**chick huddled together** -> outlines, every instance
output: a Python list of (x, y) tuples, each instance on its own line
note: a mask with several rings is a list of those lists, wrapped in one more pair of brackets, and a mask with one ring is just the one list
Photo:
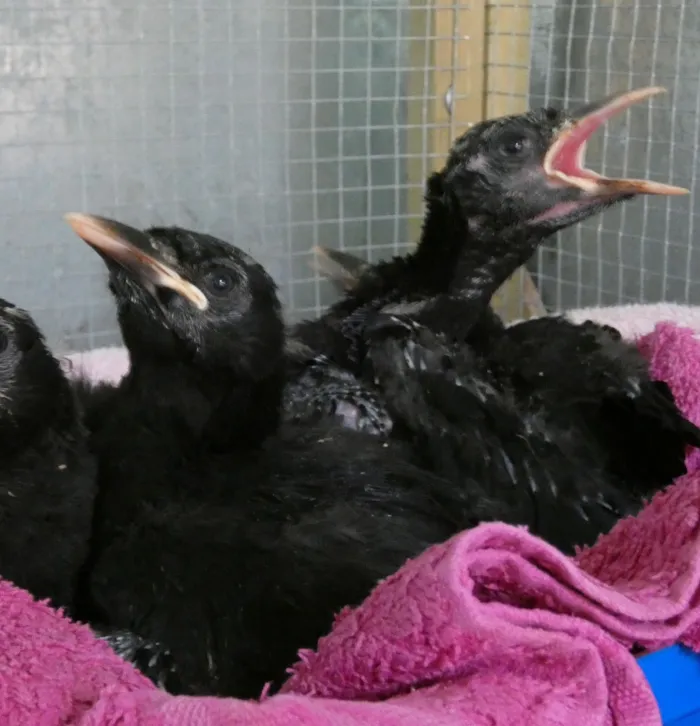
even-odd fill
[(88, 214), (67, 214), (69, 226), (104, 260), (131, 366), (125, 378), (114, 386), (67, 379), (28, 314), (0, 300), (0, 507), (0, 574), (89, 624), (120, 653), (170, 692), (257, 697), (267, 682), (279, 688), (299, 649), (314, 646), (343, 607), (360, 603), (378, 582), (430, 545), (487, 520), (523, 525), (566, 553), (590, 543), (683, 472), (686, 446), (700, 446), (700, 431), (681, 415), (666, 385), (652, 380), (643, 357), (612, 328), (550, 316), (506, 327), (489, 307), (494, 292), (552, 234), (639, 194), (677, 194), (685, 191), (651, 181), (603, 178), (582, 166), (586, 140), (608, 117), (660, 90), (643, 88), (570, 112), (546, 109), (477, 124), (455, 142), (443, 169), (427, 179), (425, 221), (415, 252), (373, 265), (332, 250), (323, 251), (327, 271), (341, 283), (343, 296), (317, 319), (286, 328), (274, 281), (258, 262), (231, 244), (203, 233), (175, 227), (136, 229), (120, 222)]

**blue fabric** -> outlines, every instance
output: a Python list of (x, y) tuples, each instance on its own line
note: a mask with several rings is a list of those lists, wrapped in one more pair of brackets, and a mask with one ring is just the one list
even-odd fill
[(639, 658), (638, 662), (650, 685), (658, 704), (664, 726), (700, 726), (700, 654), (697, 654), (682, 646), (676, 645)]

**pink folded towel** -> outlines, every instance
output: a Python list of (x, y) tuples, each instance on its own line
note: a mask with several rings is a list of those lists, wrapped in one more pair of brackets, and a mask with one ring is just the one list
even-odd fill
[[(339, 613), (333, 631), (320, 641), (315, 651), (302, 651), (282, 694), (253, 703), (231, 699), (173, 698), (154, 689), (84, 631), (5, 584), (0, 590), (5, 620), (0, 630), (0, 723), (95, 726), (391, 726), (659, 726), (660, 720), (654, 699), (630, 649), (633, 645), (652, 650), (680, 640), (700, 651), (700, 461), (694, 452), (689, 458), (690, 473), (656, 497), (638, 517), (625, 520), (594, 546), (571, 560), (520, 528), (497, 524), (483, 525), (430, 549), (381, 583), (360, 607)], [(691, 331), (663, 323), (639, 342), (656, 375), (667, 380), (687, 415), (700, 423), (700, 343)]]
[[(88, 628), (73, 623), (45, 604), (34, 601), (29, 594), (4, 581), (0, 581), (0, 722), (4, 726), (49, 726), (80, 723), (105, 690), (115, 686), (124, 694), (151, 688), (151, 683), (116, 656), (104, 642), (96, 640)], [(103, 724), (117, 724), (121, 721), (104, 721)]]

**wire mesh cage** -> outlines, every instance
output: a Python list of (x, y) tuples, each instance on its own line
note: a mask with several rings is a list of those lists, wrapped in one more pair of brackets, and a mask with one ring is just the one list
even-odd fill
[(609, 212), (561, 235), (557, 249), (544, 250), (539, 257), (540, 286), (546, 300), (557, 309), (575, 306), (668, 300), (693, 303), (700, 301), (700, 263), (693, 241), (698, 195), (696, 180), (700, 101), (697, 42), (700, 37), (700, 6), (685, 1), (619, 0), (603, 3), (590, 1), (533, 7), (533, 47), (530, 103), (567, 102), (643, 85), (662, 85), (669, 89), (670, 95), (614, 124), (590, 146), (592, 166), (607, 175), (644, 176), (657, 180), (668, 179), (691, 190), (690, 196), (671, 199), (647, 198)]
[[(534, 259), (530, 269), (546, 305), (553, 309), (596, 303), (668, 299), (698, 302), (700, 255), (694, 254), (695, 158), (700, 117), (697, 66), (700, 8), (682, 0), (466, 0), (462, 2), (395, 0), (163, 0), (3, 0), (0, 4), (0, 186), (1, 295), (30, 309), (57, 350), (82, 349), (120, 340), (101, 262), (74, 238), (60, 218), (65, 211), (90, 211), (139, 225), (180, 224), (232, 240), (262, 261), (277, 279), (291, 320), (314, 315), (335, 297), (335, 288), (310, 270), (313, 245), (345, 249), (373, 261), (406, 250), (419, 236), (424, 179), (443, 159), (452, 138), (477, 120), (545, 103), (559, 105), (651, 83), (670, 86), (672, 94), (616, 123), (590, 147), (592, 167), (607, 173), (638, 174), (691, 187), (691, 196), (669, 200), (639, 200), (563, 234)], [(517, 317), (532, 288), (529, 278), (520, 274), (498, 303), (508, 316)]]

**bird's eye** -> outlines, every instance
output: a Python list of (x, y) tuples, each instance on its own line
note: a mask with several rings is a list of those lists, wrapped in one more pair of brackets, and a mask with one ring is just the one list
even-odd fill
[(517, 136), (509, 138), (503, 140), (501, 144), (501, 149), (504, 154), (511, 156), (516, 156), (522, 154), (528, 147), (528, 141), (527, 137)]
[(204, 279), (204, 284), (208, 292), (216, 296), (225, 296), (231, 292), (236, 286), (236, 279), (234, 275), (231, 271), (224, 269), (217, 269), (209, 272)]

